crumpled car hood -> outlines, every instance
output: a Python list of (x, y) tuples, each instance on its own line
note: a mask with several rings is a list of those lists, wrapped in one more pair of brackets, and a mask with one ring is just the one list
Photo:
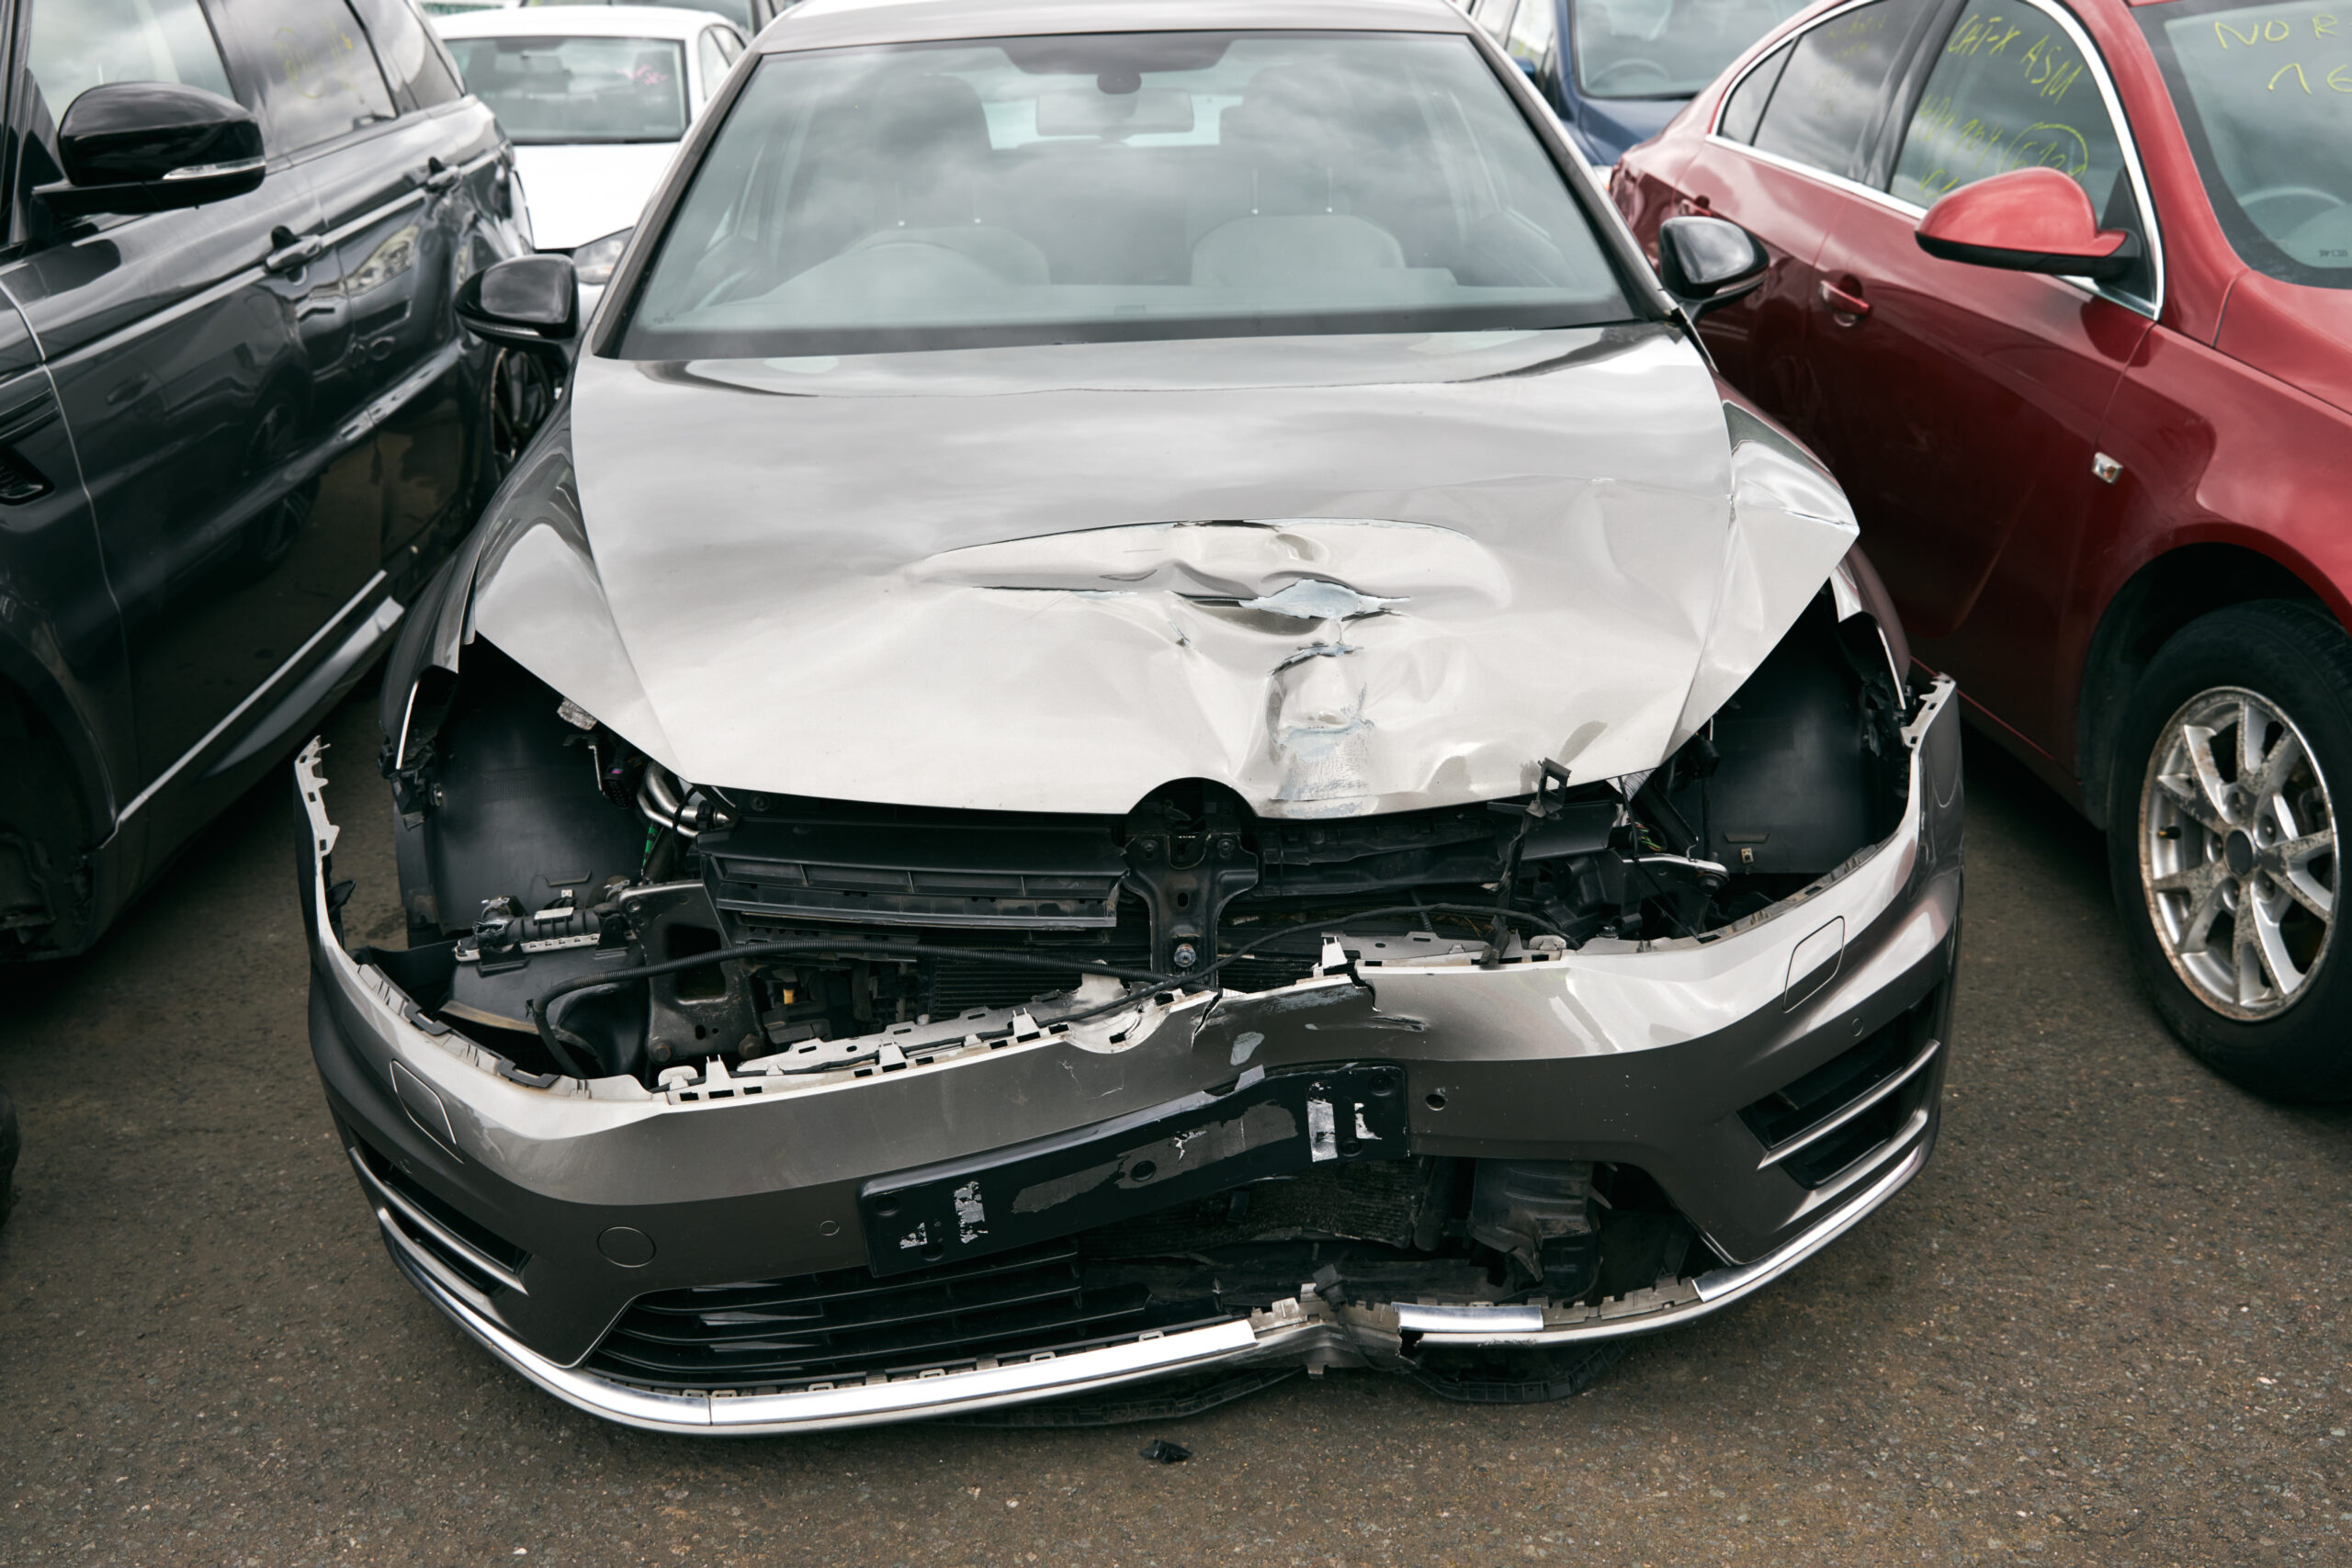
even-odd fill
[(1714, 711), (1772, 648), (1854, 540), (1852, 515), (1832, 482), (1786, 444), (1726, 407), (1700, 355), (1664, 327), (1545, 332), (1069, 345), (826, 360), (648, 363), (584, 358), (560, 432), (507, 484), (479, 542), (469, 626), (687, 780), (735, 790), (950, 807), (1122, 814), (1159, 784), (1193, 777), (1228, 784), (1263, 816), (1335, 818), (1526, 794), (1548, 758), (1582, 781), (1654, 767)]

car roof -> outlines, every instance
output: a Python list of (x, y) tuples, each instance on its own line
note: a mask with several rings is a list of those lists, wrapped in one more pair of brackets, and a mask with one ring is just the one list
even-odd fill
[(741, 33), (735, 23), (716, 13), (663, 6), (571, 5), (489, 9), (433, 17), (434, 26), (443, 38), (458, 39), (558, 36), (571, 37), (643, 37), (691, 40), (704, 28), (716, 23)]
[(768, 53), (865, 44), (1037, 35), (1147, 31), (1354, 30), (1462, 33), (1476, 31), (1465, 14), (1448, 0), (802, 0), (764, 28), (753, 47)]

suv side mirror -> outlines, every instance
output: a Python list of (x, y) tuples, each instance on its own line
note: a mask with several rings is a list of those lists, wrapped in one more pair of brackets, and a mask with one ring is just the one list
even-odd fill
[(2073, 178), (2051, 167), (2030, 167), (1994, 175), (1950, 193), (1936, 202), (1920, 221), (1915, 237), (1921, 250), (1942, 260), (2003, 269), (2110, 280), (2127, 276), (2142, 255), (2140, 242), (2123, 230), (2099, 230), (2089, 197)]
[(258, 187), (265, 175), (262, 130), (252, 114), (242, 106), (210, 92), (181, 84), (127, 82), (96, 85), (74, 97), (59, 126), (56, 141), (66, 182), (41, 186), (36, 193), (62, 219), (101, 213), (133, 214), (184, 209), (243, 194)]
[(1709, 217), (1677, 217), (1663, 221), (1657, 232), (1658, 271), (1665, 287), (1692, 319), (1750, 291), (1762, 282), (1770, 260), (1759, 243), (1737, 225), (1726, 220)]
[(453, 307), (459, 321), (472, 333), (491, 343), (562, 358), (578, 330), (578, 281), (571, 258), (561, 254), (531, 254), (503, 261), (464, 280), (457, 291)]

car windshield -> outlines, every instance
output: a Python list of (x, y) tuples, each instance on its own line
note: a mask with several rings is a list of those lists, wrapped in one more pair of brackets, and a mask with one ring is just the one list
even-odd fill
[[(648, 4), (670, 8), (708, 11), (726, 17), (732, 22), (747, 36), (756, 29), (752, 26), (752, 0), (629, 0), (634, 4)], [(610, 0), (527, 0), (533, 6), (567, 5), (607, 5)]]
[(1170, 33), (1010, 39), (776, 54), (762, 62), (713, 141), (656, 254), (621, 344), (629, 359), (745, 357), (1091, 340), (1562, 326), (1626, 319), (1632, 313), (1600, 241), (1545, 149), (1470, 39), (1463, 36)]
[(2250, 265), (2293, 283), (2352, 288), (2352, 18), (2336, 0), (2292, 0), (2285, 5), (2210, 4), (2143, 12), (2140, 18), (2163, 69), (2216, 211), (2237, 251)]
[(1581, 96), (1597, 98), (1689, 98), (1709, 84), (1747, 47), (1801, 8), (1805, 0), (1571, 0), (1571, 46), (1577, 85)]
[(528, 36), (447, 39), (468, 88), (493, 110), (514, 142), (522, 145), (675, 141), (683, 136), (687, 121), (683, 46), (675, 40), (645, 38)]

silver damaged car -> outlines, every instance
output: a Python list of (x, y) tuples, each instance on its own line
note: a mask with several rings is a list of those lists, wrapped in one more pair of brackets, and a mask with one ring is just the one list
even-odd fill
[(692, 134), (584, 327), (562, 258), (519, 258), (469, 277), (459, 298), (474, 332), (559, 367), (565, 396), (458, 557), (405, 611), (382, 693), (405, 945), (353, 945), (331, 854), (340, 829), (322, 749), (298, 761), (316, 1061), (356, 1177), (398, 1269), (493, 1356), (559, 1399), (641, 1428), (743, 1435), (941, 1416), (1003, 1423), (1130, 1419), (1206, 1407), (1304, 1369), (1377, 1368), (1461, 1400), (1554, 1398), (1589, 1383), (1624, 1337), (1698, 1319), (1770, 1283), (1871, 1213), (1920, 1169), (1935, 1137), (1961, 894), (1960, 723), (1949, 682), (1917, 676), (1837, 486), (1715, 376), (1690, 322), (1762, 275), (1755, 242), (1703, 216), (1668, 224), (1653, 270), (1514, 67), (1442, 0), (806, 0), (762, 34)]

